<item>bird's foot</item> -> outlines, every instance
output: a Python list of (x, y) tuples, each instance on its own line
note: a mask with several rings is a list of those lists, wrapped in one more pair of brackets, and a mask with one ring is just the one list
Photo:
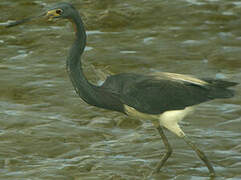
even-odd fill
[(216, 176), (215, 172), (210, 172), (209, 176), (212, 178), (216, 177)]

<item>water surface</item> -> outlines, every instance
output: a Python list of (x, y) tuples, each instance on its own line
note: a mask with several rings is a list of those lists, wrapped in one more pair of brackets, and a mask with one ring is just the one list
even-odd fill
[[(119, 113), (95, 108), (84, 103), (75, 93), (65, 70), (65, 58), (73, 39), (71, 24), (65, 21), (54, 23), (39, 21), (8, 29), (0, 27), (0, 179), (60, 179), (89, 180), (108, 179), (112, 180), (139, 179), (153, 179), (200, 180), (209, 179), (207, 169), (194, 153), (185, 143), (170, 132), (166, 132), (169, 140), (174, 149), (174, 153), (158, 175), (150, 175), (165, 149), (158, 134), (150, 122), (132, 119)], [(240, 83), (241, 75), (241, 30), (241, 3), (236, 0), (159, 0), (147, 1), (143, 0), (121, 1), (105, 0), (101, 1), (90, 0), (74, 2), (82, 15), (85, 23), (88, 35), (88, 41), (83, 60), (86, 75), (91, 82), (100, 84), (108, 73), (135, 72), (146, 74), (158, 71), (165, 71), (195, 75), (201, 77), (223, 78)], [(218, 180), (236, 180), (241, 179), (240, 171), (241, 143), (240, 129), (241, 125), (241, 106), (240, 85), (234, 88), (238, 92), (234, 98), (222, 100), (217, 100), (199, 105), (195, 114), (186, 118), (182, 125), (184, 130), (205, 152), (213, 164), (218, 176)], [(20, 19), (37, 13), (55, 1), (45, 0), (29, 2), (25, 0), (19, 1), (0, 1), (0, 22), (4, 23), (10, 20)]]

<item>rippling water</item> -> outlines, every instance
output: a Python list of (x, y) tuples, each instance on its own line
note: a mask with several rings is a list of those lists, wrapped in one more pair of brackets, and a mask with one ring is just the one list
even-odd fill
[[(171, 133), (167, 132), (169, 140), (175, 151), (172, 156), (159, 174), (149, 176), (165, 149), (156, 131), (150, 122), (131, 119), (121, 114), (91, 107), (78, 98), (74, 91), (65, 71), (65, 57), (73, 38), (72, 28), (68, 22), (49, 23), (41, 21), (30, 23), (9, 29), (0, 26), (0, 179), (106, 179), (118, 180), (127, 179), (152, 179), (199, 180), (208, 179), (207, 169), (184, 142)], [(88, 31), (88, 44), (83, 58), (85, 71), (89, 80), (95, 83), (101, 83), (108, 73), (130, 72), (138, 72), (147, 73), (157, 71), (166, 71), (189, 74), (201, 77), (211, 77), (224, 78), (240, 83), (241, 71), (241, 3), (237, 0), (156, 0), (150, 1), (140, 0), (124, 1), (103, 0), (99, 1), (89, 0), (74, 3), (82, 15)], [(240, 132), (241, 122), (241, 105), (240, 86), (236, 86), (237, 95), (233, 99), (218, 100), (202, 104), (197, 107), (196, 113), (188, 117), (182, 125), (184, 130), (206, 153), (213, 164), (218, 176), (217, 180), (236, 180), (241, 179), (240, 171), (241, 167), (241, 136)], [(10, 20), (20, 19), (37, 13), (54, 1), (12, 1), (0, 1), (0, 22), (4, 23)]]

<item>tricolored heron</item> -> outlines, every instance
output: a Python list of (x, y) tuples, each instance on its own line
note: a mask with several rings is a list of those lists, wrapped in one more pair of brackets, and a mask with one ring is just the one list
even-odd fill
[[(94, 106), (123, 113), (127, 115), (151, 120), (158, 131), (167, 150), (155, 169), (158, 173), (172, 153), (172, 149), (163, 131), (163, 127), (169, 130), (185, 141), (192, 148), (207, 167), (211, 176), (215, 176), (215, 172), (210, 162), (206, 156), (188, 137), (181, 129), (178, 122), (184, 118), (187, 114), (193, 110), (193, 106), (211, 100), (221, 98), (230, 98), (234, 95), (233, 91), (227, 88), (238, 83), (205, 78), (199, 79), (191, 76), (173, 73), (162, 72), (147, 75), (130, 73), (125, 73), (109, 76), (101, 86), (96, 86), (90, 83), (86, 78), (83, 72), (81, 61), (81, 56), (84, 51), (86, 44), (86, 32), (82, 21), (78, 11), (70, 3), (58, 3), (47, 11), (44, 16), (49, 20), (58, 19), (66, 19), (73, 23), (75, 34), (75, 39), (73, 44), (69, 51), (67, 59), (67, 71), (77, 94), (87, 103)], [(7, 26), (14, 26), (29, 21), (34, 18), (28, 18), (11, 23)]]

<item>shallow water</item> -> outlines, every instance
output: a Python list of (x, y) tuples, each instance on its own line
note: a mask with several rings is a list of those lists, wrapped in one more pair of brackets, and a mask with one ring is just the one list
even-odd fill
[[(40, 21), (30, 23), (9, 29), (0, 27), (0, 179), (68, 179), (80, 180), (109, 179), (114, 180), (131, 179), (153, 179), (200, 180), (209, 179), (207, 169), (184, 142), (169, 132), (166, 133), (174, 151), (172, 156), (159, 174), (149, 175), (165, 150), (158, 134), (149, 121), (135, 120), (118, 113), (95, 108), (84, 103), (75, 93), (65, 70), (65, 57), (73, 38), (72, 28), (69, 23), (63, 22), (52, 23)], [(157, 71), (167, 71), (194, 75), (200, 77), (211, 77), (224, 78), (240, 83), (241, 75), (241, 29), (241, 3), (236, 0), (160, 0), (148, 1), (142, 0), (122, 1), (104, 0), (100, 1), (88, 0), (75, 3), (82, 15), (87, 28), (88, 38), (87, 47), (83, 59), (86, 74), (91, 82), (99, 84), (108, 73), (130, 72), (141, 72), (145, 74)], [(238, 85), (234, 89), (238, 92), (234, 98), (222, 100), (217, 100), (199, 105), (193, 115), (186, 118), (182, 125), (185, 132), (204, 150), (211, 161), (217, 173), (217, 180), (240, 179), (241, 136), (240, 132), (241, 122), (241, 89)], [(12, 1), (0, 1), (0, 19), (1, 23), (39, 13), (44, 7), (55, 1)]]

